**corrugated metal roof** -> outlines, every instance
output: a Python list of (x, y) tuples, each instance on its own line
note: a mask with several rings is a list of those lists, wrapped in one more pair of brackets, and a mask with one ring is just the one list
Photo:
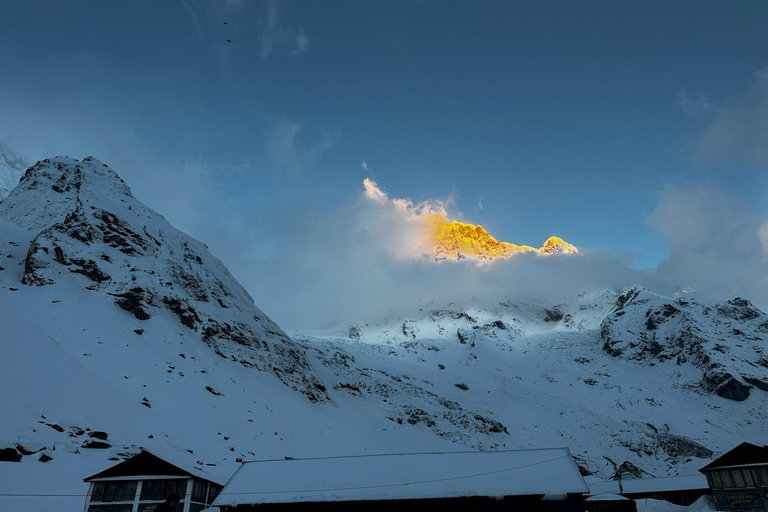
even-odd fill
[[(689, 475), (653, 478), (633, 479), (626, 479), (622, 480), (623, 494), (627, 495), (645, 493), (709, 489), (705, 475), (699, 474)], [(589, 486), (591, 494), (595, 495), (608, 493), (619, 494), (619, 483), (615, 480), (606, 480), (604, 481), (590, 482)]]
[(218, 506), (245, 504), (411, 499), (463, 497), (495, 497), (525, 495), (555, 495), (590, 492), (567, 448), (548, 449), (481, 452), (450, 452), (394, 454), (322, 458), (255, 461), (244, 463), (232, 477), (213, 504)]

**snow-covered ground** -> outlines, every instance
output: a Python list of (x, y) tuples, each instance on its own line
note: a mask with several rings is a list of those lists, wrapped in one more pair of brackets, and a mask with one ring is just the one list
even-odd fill
[[(743, 441), (764, 442), (768, 396), (759, 383), (768, 382), (768, 364), (763, 366), (767, 316), (741, 301), (681, 304), (638, 288), (587, 292), (566, 303), (505, 303), (483, 311), (466, 304), (425, 304), (420, 310), (368, 325), (347, 325), (326, 331), (285, 333), (255, 306), (250, 297), (203, 244), (174, 229), (162, 217), (138, 202), (113, 171), (94, 159), (80, 161), (59, 158), (37, 164), (0, 206), (0, 419), (0, 448), (15, 447), (27, 454), (20, 463), (0, 462), (0, 510), (76, 511), (82, 509), (85, 477), (144, 447), (225, 481), (241, 460), (434, 450), (569, 447), (584, 472), (605, 479), (619, 470), (655, 475), (694, 474), (711, 456)], [(725, 371), (748, 396), (719, 393)], [(107, 432), (110, 448), (87, 448), (93, 431)], [(53, 460), (38, 462), (43, 452)]]

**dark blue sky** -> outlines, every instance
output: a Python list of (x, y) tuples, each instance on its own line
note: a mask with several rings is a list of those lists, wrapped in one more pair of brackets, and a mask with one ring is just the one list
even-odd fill
[[(93, 154), (122, 172), (143, 200), (203, 239), (207, 230), (186, 217), (191, 210), (265, 240), (259, 256), (274, 255), (282, 243), (272, 222), (290, 225), (290, 220), (272, 220), (266, 213), (270, 208), (311, 218), (358, 197), (363, 177), (371, 176), (394, 197), (409, 197), (417, 201), (455, 196), (454, 208), (466, 221), (481, 224), (500, 240), (535, 245), (556, 234), (582, 247), (635, 258), (634, 265), (654, 266), (667, 256), (668, 242), (646, 222), (665, 186), (705, 181), (735, 193), (758, 216), (766, 213), (765, 135), (753, 133), (768, 125), (756, 112), (766, 99), (760, 72), (768, 67), (768, 4), (764, 1), (629, 2), (385, 1), (250, 1), (220, 0), (73, 2), (29, 0), (4, 4), (0, 24), (0, 126), (28, 160), (62, 152), (78, 157)], [(216, 190), (215, 205), (185, 204), (178, 196), (165, 202), (144, 181), (160, 174), (159, 183), (185, 185), (169, 195), (183, 195), (191, 179)]]

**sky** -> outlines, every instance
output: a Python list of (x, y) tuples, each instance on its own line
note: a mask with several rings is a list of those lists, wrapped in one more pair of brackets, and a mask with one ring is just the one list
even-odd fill
[[(744, 292), (768, 307), (768, 296), (761, 295), (768, 247), (768, 3), (762, 1), (631, 2), (381, 1), (173, 0), (87, 1), (30, 0), (5, 4), (0, 22), (0, 137), (28, 163), (60, 153), (79, 158), (92, 154), (118, 171), (139, 198), (180, 228), (206, 243), (253, 295), (257, 304), (284, 326), (305, 315), (312, 322), (342, 321), (402, 297), (395, 292), (408, 287), (410, 296), (465, 280), (517, 290), (531, 290), (519, 282), (559, 274), (542, 268), (507, 270), (524, 263), (503, 263), (498, 269), (436, 269), (421, 262), (403, 262), (386, 247), (399, 222), (392, 212), (364, 202), (362, 180), (371, 179), (391, 197), (444, 205), (454, 219), (481, 225), (499, 240), (536, 246), (556, 234), (591, 255), (578, 286), (619, 285), (626, 281), (688, 285), (719, 295)], [(329, 302), (346, 304), (333, 312), (316, 305)]]

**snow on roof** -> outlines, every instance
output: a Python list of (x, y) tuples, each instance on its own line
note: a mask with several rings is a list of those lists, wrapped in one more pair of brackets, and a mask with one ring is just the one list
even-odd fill
[[(221, 485), (227, 480), (220, 472), (214, 472), (213, 474), (209, 471), (204, 470), (193, 462), (184, 458), (181, 454), (174, 454), (173, 448), (167, 447), (166, 449), (160, 448), (159, 453), (154, 453), (156, 449), (151, 450), (143, 449), (139, 453), (104, 470), (85, 478), (86, 482), (112, 476), (117, 468), (117, 474), (123, 475), (124, 471), (120, 471), (119, 467), (142, 460), (138, 467), (134, 463), (128, 470), (139, 470), (139, 473), (134, 473), (130, 476), (149, 476), (158, 474), (151, 470), (152, 459), (159, 459), (160, 463), (171, 467), (170, 471), (164, 471), (160, 474), (167, 474), (171, 475), (180, 474), (196, 477)], [(150, 471), (146, 471), (146, 467), (150, 467)], [(174, 472), (172, 468), (177, 469)]]
[(244, 463), (235, 473), (215, 501), (214, 506), (248, 504), (436, 498), (465, 497), (496, 497), (520, 495), (561, 495), (569, 493), (587, 493), (588, 489), (568, 449), (550, 449), (480, 452), (442, 452), (255, 461)]
[(605, 501), (628, 501), (629, 499), (623, 496), (616, 494), (600, 494), (589, 497), (585, 500), (586, 502)]
[[(708, 484), (705, 476), (701, 474), (679, 476), (637, 479), (625, 479), (621, 481), (624, 495), (640, 493), (666, 492), (701, 489), (708, 489)], [(609, 493), (619, 493), (619, 481), (611, 480), (592, 482), (589, 483), (590, 492), (594, 495)]]

